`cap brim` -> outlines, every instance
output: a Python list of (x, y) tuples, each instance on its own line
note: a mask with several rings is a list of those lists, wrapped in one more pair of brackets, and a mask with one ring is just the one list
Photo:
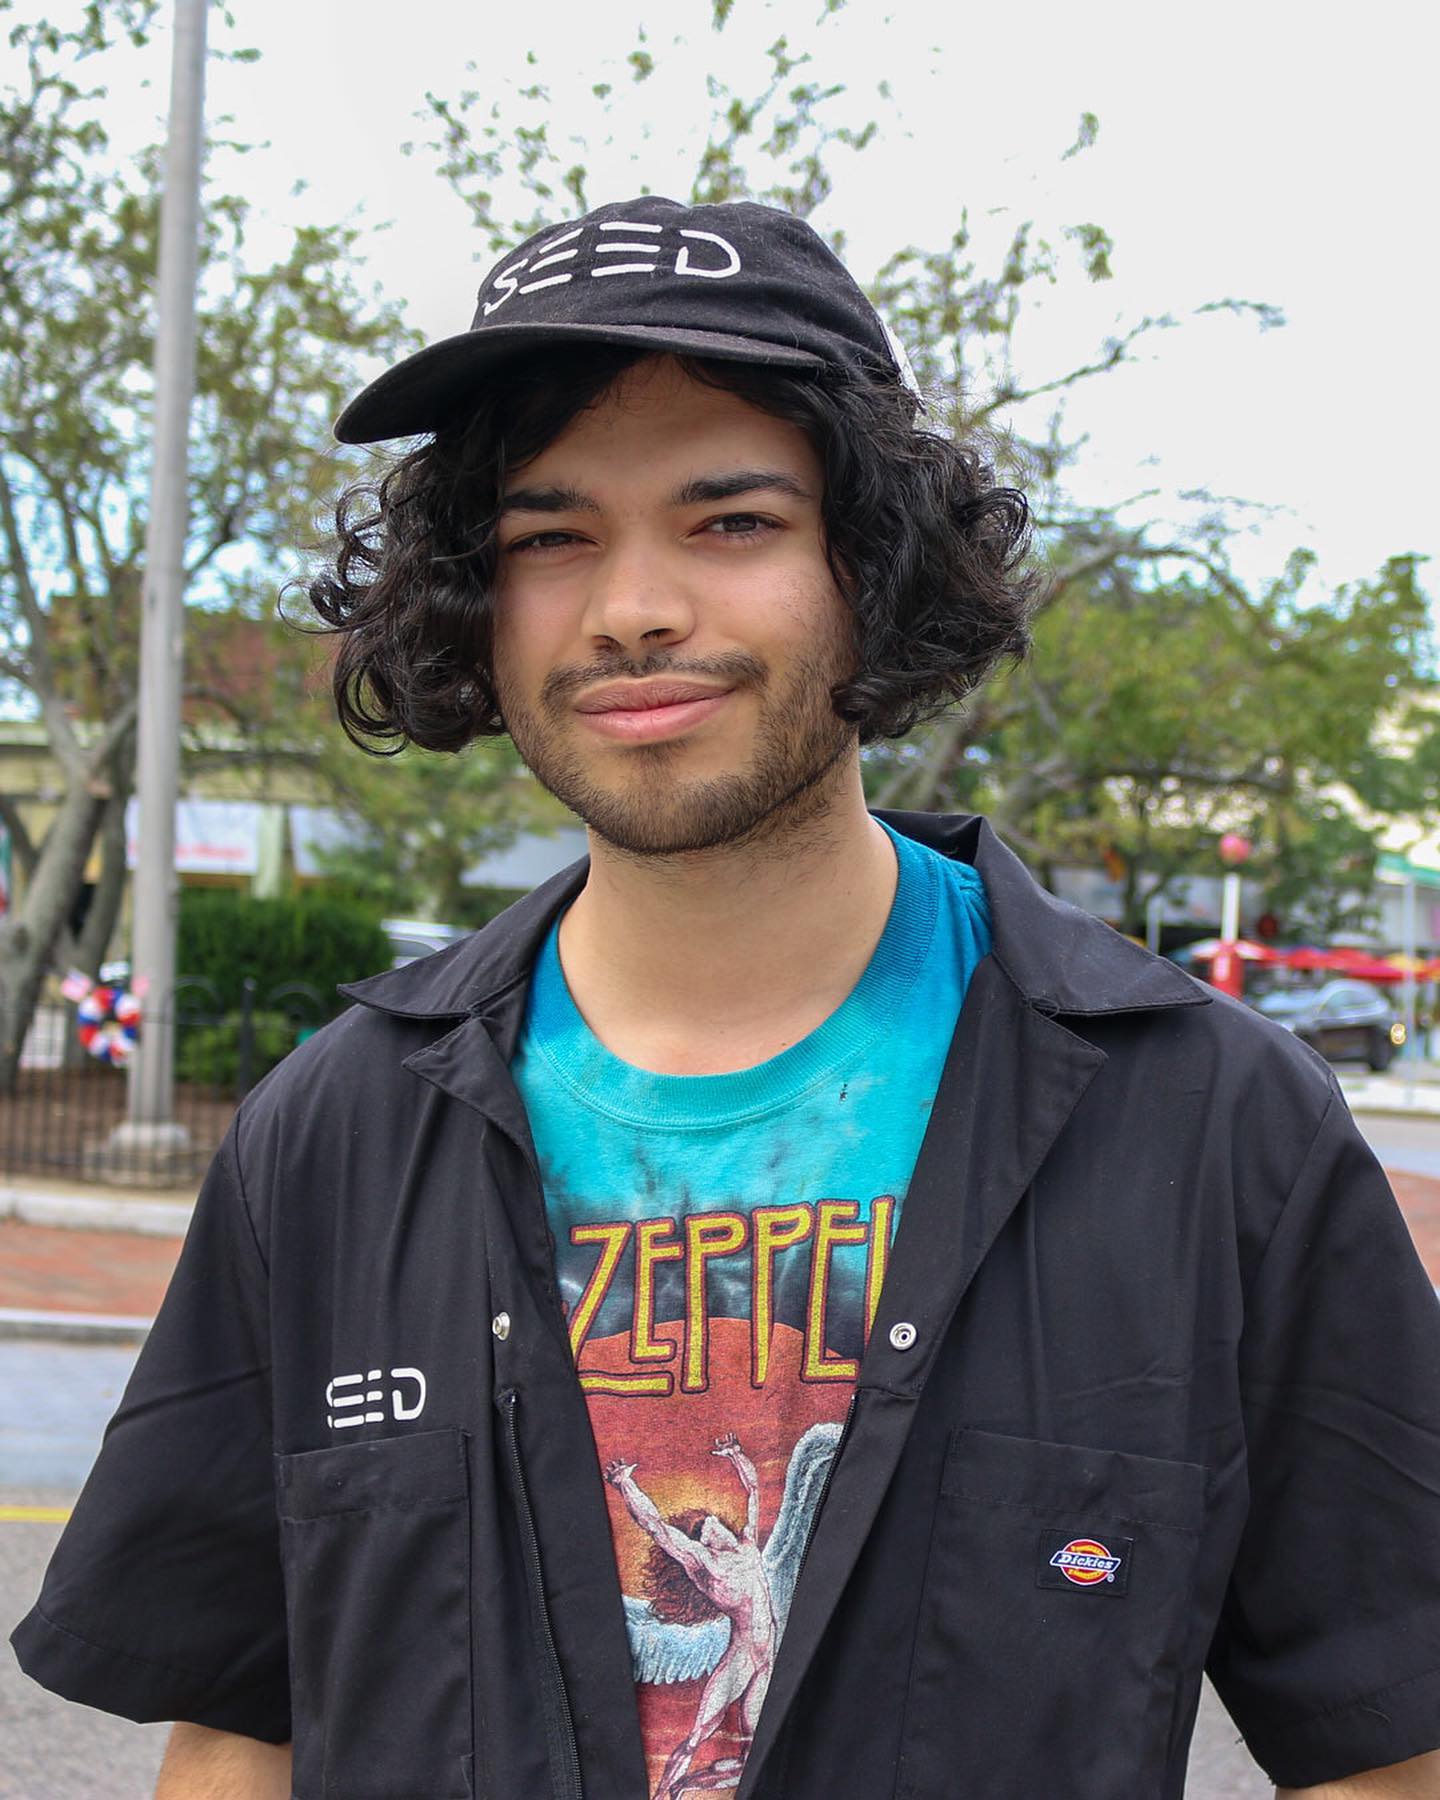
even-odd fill
[(334, 435), (340, 443), (361, 444), (442, 431), (476, 402), (485, 372), (522, 351), (579, 342), (606, 343), (645, 350), (793, 368), (821, 368), (825, 359), (799, 347), (729, 334), (681, 328), (553, 323), (541, 325), (500, 325), (467, 332), (426, 347), (382, 374), (345, 407), (335, 424)]

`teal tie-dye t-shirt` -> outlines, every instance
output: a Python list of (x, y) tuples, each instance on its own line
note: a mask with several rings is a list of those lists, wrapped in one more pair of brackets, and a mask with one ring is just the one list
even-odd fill
[(530, 1116), (574, 1351), (602, 1466), (630, 1636), (651, 1791), (726, 1793), (738, 1782), (786, 1614), (808, 1528), (851, 1396), (893, 1238), (966, 988), (990, 941), (984, 889), (975, 871), (891, 832), (899, 863), (896, 895), (882, 938), (853, 992), (815, 1032), (771, 1060), (739, 1072), (691, 1077), (656, 1075), (615, 1058), (590, 1031), (566, 988), (555, 927), (538, 957), (513, 1071)]

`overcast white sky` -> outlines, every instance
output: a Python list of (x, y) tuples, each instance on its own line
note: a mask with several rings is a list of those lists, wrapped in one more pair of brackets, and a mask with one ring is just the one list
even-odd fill
[[(1184, 313), (1222, 295), (1269, 301), (1285, 310), (1287, 327), (1266, 333), (1227, 317), (1200, 318), (1154, 340), (1135, 369), (1099, 380), (1071, 402), (1069, 419), (1090, 441), (1072, 485), (1087, 500), (1118, 501), (1145, 489), (1206, 488), (1281, 509), (1240, 555), (1249, 574), (1274, 571), (1292, 544), (1315, 545), (1329, 581), (1363, 578), (1390, 552), (1440, 553), (1436, 503), (1440, 365), (1436, 350), (1435, 10), (1411, 0), (1373, 0), (1364, 7), (1225, 0), (1194, 6), (1038, 3), (982, 9), (858, 0), (818, 27), (819, 0), (736, 0), (731, 27), (717, 44), (708, 31), (709, 0), (670, 0), (669, 6), (538, 0), (511, 9), (434, 0), (242, 0), (234, 33), (215, 20), (214, 41), (256, 45), (261, 63), (212, 69), (210, 111), (234, 115), (233, 135), (271, 144), (227, 172), (275, 219), (364, 211), (394, 226), (373, 241), (372, 276), (429, 337), (464, 328), (487, 257), (427, 158), (401, 155), (426, 90), (503, 89), (527, 80), (523, 53), (533, 47), (556, 96), (551, 132), (565, 134), (594, 80), (623, 80), (623, 60), (644, 20), (662, 73), (627, 95), (615, 147), (590, 150), (596, 200), (683, 187), (704, 125), (703, 72), (713, 66), (753, 90), (760, 48), (782, 32), (815, 55), (815, 74), (851, 85), (855, 118), (880, 117), (881, 141), (842, 167), (843, 181), (819, 222), (846, 228), (852, 267), (863, 281), (903, 242), (939, 248), (963, 208), (1050, 225), (1093, 218), (1115, 236), (1114, 281), (1095, 287), (1073, 278), (1050, 289), (1023, 339), (1024, 376), (1044, 378), (1147, 312)], [(136, 131), (164, 110), (166, 67), (116, 56), (106, 77)], [(1099, 114), (1100, 140), (1088, 154), (1061, 162), (1082, 110)], [(882, 77), (894, 92), (889, 107), (872, 96)]]

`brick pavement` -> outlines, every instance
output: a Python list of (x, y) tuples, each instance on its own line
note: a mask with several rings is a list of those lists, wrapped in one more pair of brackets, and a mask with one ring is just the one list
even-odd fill
[[(0, 1308), (46, 1309), (150, 1317), (158, 1306), (180, 1248), (180, 1239), (37, 1226), (0, 1218)], [(1394, 1171), (1389, 1176), (1432, 1281), (1440, 1288), (1440, 1179)]]
[(181, 1239), (39, 1226), (5, 1218), (0, 1221), (0, 1307), (153, 1317), (171, 1275), (180, 1247)]
[(1440, 1288), (1440, 1179), (1392, 1170), (1389, 1177), (1422, 1259), (1433, 1283)]

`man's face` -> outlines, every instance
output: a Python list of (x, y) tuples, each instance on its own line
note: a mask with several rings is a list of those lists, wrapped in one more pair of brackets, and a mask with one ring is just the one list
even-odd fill
[(835, 716), (828, 691), (855, 667), (851, 616), (826, 561), (821, 518), (822, 469), (803, 431), (690, 378), (669, 358), (638, 364), (537, 457), (511, 474), (499, 527), (493, 675), (503, 717), (521, 755), (539, 780), (606, 841), (632, 854), (680, 854), (754, 839), (818, 808), (830, 773), (856, 750), (856, 733)]

